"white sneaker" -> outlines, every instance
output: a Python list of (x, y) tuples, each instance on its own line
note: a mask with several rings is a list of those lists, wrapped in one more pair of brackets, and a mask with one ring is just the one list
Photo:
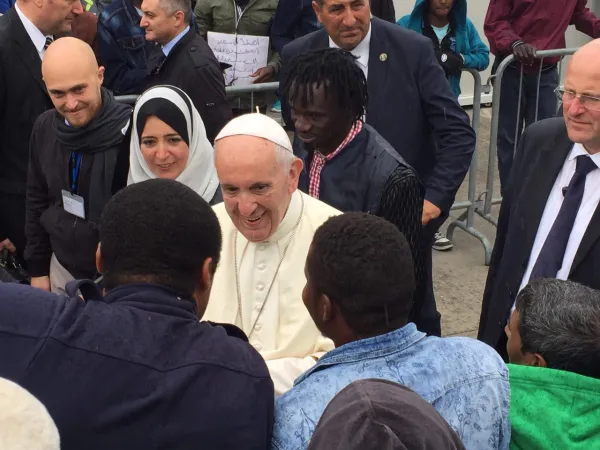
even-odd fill
[(436, 232), (434, 236), (434, 242), (432, 246), (433, 249), (439, 251), (447, 251), (452, 250), (454, 244), (441, 233), (440, 232)]

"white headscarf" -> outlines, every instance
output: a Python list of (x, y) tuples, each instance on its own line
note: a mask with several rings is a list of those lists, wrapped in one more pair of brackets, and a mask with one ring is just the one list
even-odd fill
[(149, 168), (141, 152), (140, 141), (136, 124), (140, 108), (148, 101), (157, 98), (165, 99), (177, 107), (186, 119), (189, 142), (189, 155), (186, 166), (176, 180), (189, 187), (199, 194), (205, 201), (210, 202), (213, 198), (218, 187), (219, 183), (214, 163), (214, 150), (207, 138), (205, 127), (200, 115), (188, 96), (181, 90), (172, 86), (155, 86), (142, 94), (135, 104), (133, 117), (130, 150), (130, 168), (128, 178), (128, 185), (152, 179), (158, 178)]

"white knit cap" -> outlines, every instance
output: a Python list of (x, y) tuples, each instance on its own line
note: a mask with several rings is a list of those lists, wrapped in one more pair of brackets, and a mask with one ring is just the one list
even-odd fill
[(58, 430), (53, 420), (44, 405), (29, 392), (13, 382), (0, 377), (0, 449), (5, 450), (60, 450), (60, 439)]
[(250, 113), (235, 118), (228, 123), (221, 131), (216, 138), (215, 142), (229, 136), (244, 135), (253, 136), (265, 139), (276, 144), (285, 149), (293, 153), (292, 145), (287, 134), (278, 122), (264, 114), (256, 113)]

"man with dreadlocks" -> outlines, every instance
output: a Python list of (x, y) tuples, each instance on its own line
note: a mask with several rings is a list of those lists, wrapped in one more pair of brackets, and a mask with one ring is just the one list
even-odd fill
[(425, 275), (422, 260), (421, 220), (423, 199), (423, 189), (413, 168), (369, 125), (362, 122), (368, 101), (367, 82), (363, 72), (357, 65), (353, 54), (339, 49), (332, 48), (311, 51), (294, 59), (290, 66), (290, 75), (283, 86), (283, 93), (291, 109), (291, 116), (296, 132), (294, 153), (304, 160), (304, 168), (300, 175), (299, 189), (343, 212), (356, 211), (370, 213), (384, 218), (395, 225), (407, 238), (415, 262), (414, 267), (417, 284), (414, 301), (414, 312), (418, 311), (422, 304)]

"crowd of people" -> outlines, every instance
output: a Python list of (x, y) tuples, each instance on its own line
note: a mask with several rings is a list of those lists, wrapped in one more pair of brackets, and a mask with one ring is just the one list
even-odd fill
[[(490, 54), (467, 14), (467, 0), (417, 0), (413, 12), (397, 21), (392, 1), (342, 0), (117, 0), (83, 4), (76, 0), (0, 0), (0, 252), (0, 294), (0, 448), (5, 449), (313, 449), (600, 449), (600, 39), (583, 46), (572, 58), (560, 87), (555, 60), (536, 60), (536, 50), (562, 47), (567, 24), (600, 38), (600, 23), (581, 0), (573, 0), (557, 14), (540, 2), (491, 0), (485, 26), (496, 66), (510, 53), (515, 57), (502, 80), (498, 151), (503, 197), (495, 245), (485, 290), (478, 339), (443, 336), (432, 283), (432, 248), (449, 250), (453, 244), (439, 232), (470, 165), (477, 138), (459, 101), (461, 71), (487, 69)], [(279, 80), (277, 96), (256, 96), (257, 113), (243, 94), (227, 97), (224, 70), (206, 41), (208, 32), (271, 37), (267, 65), (250, 74), (254, 84)], [(542, 21), (555, 34), (541, 36), (530, 20)], [(525, 95), (515, 97), (511, 90), (520, 73)], [(268, 108), (281, 112), (283, 124), (265, 114)], [(136, 94), (133, 108), (117, 96)]]

